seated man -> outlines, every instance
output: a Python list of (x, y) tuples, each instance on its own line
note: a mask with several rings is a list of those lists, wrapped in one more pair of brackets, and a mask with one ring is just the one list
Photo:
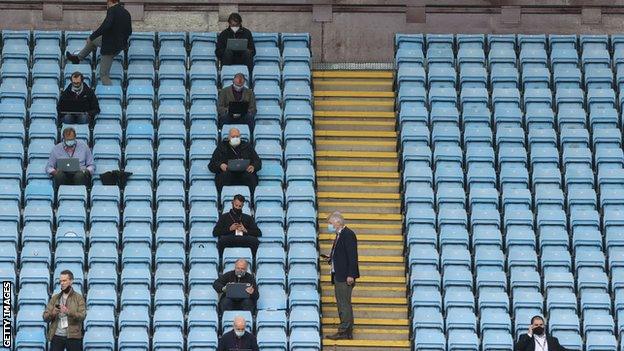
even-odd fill
[[(215, 181), (219, 193), (225, 185), (245, 185), (249, 187), (252, 195), (258, 182), (257, 173), (261, 169), (262, 163), (252, 144), (241, 140), (240, 136), (240, 132), (236, 127), (229, 130), (229, 140), (220, 142), (214, 151), (208, 166), (209, 170), (217, 175)], [(236, 170), (229, 170), (228, 162), (232, 160), (246, 160), (250, 162), (246, 169)]]
[(256, 338), (254, 335), (246, 331), (246, 320), (241, 316), (234, 317), (234, 329), (223, 334), (219, 340), (217, 351), (246, 350), (259, 351), (259, 349)]
[[(46, 167), (46, 171), (49, 176), (53, 177), (56, 189), (61, 185), (81, 185), (90, 186), (91, 176), (95, 170), (92, 152), (86, 143), (76, 139), (76, 133), (73, 128), (69, 127), (63, 130), (63, 141), (54, 146), (50, 154)], [(57, 160), (77, 159), (79, 167), (76, 171), (70, 171), (57, 169)]]
[[(226, 124), (247, 124), (252, 132), (255, 124), (254, 119), (256, 112), (256, 108), (255, 95), (252, 89), (245, 87), (245, 76), (241, 73), (237, 73), (234, 77), (233, 84), (220, 90), (218, 99), (219, 129), (220, 129)], [(231, 103), (242, 103), (244, 108), (246, 103), (246, 112), (238, 113), (235, 111), (230, 111), (230, 107)]]
[[(213, 283), (213, 287), (218, 294), (222, 294), (220, 300), (219, 304), (221, 312), (233, 310), (245, 310), (249, 311), (253, 314), (256, 306), (256, 302), (259, 296), (258, 290), (254, 275), (247, 272), (248, 264), (245, 259), (238, 259), (235, 263), (235, 269), (219, 276)], [(245, 291), (249, 296), (245, 298), (231, 298), (227, 296), (228, 283), (243, 283), (248, 285)]]
[(251, 249), (254, 257), (259, 244), (258, 238), (262, 235), (254, 220), (251, 216), (243, 213), (242, 210), (245, 200), (241, 194), (236, 194), (232, 201), (232, 207), (230, 211), (221, 215), (213, 230), (213, 236), (218, 237), (218, 245), (219, 253), (221, 256), (225, 247), (248, 247)]
[(98, 100), (93, 90), (85, 83), (81, 72), (74, 72), (71, 76), (71, 84), (65, 89), (61, 95), (57, 105), (57, 109), (58, 115), (62, 123), (71, 124), (86, 124), (93, 120), (100, 111)]
[[(252, 33), (246, 28), (242, 27), (242, 17), (237, 13), (231, 13), (228, 19), (229, 26), (218, 35), (215, 54), (222, 64), (223, 65), (246, 65), (248, 68), (250, 77), (252, 75), (253, 65), (253, 59), (255, 55), (255, 47)], [(247, 39), (247, 50), (235, 51), (232, 50), (227, 47), (228, 39)]]

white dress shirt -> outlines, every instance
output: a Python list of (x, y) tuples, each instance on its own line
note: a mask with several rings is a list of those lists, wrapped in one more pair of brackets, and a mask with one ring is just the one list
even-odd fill
[(546, 337), (546, 333), (541, 334), (543, 335), (533, 335), (534, 340), (535, 344), (535, 351), (548, 351), (548, 346)]

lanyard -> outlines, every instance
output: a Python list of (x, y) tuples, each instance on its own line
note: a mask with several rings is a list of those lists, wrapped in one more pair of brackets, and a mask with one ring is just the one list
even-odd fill
[(539, 347), (541, 351), (548, 351), (546, 346), (547, 342), (545, 338), (544, 339), (543, 343), (540, 342), (539, 339), (535, 338), (535, 341)]
[[(72, 147), (64, 147), (64, 150), (67, 155), (71, 158), (73, 158), (74, 155), (76, 150), (76, 146)], [(71, 155), (68, 151), (68, 149), (71, 149), (72, 150)]]

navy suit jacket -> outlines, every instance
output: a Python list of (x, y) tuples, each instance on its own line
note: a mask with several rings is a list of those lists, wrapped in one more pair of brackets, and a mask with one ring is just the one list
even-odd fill
[(358, 278), (359, 276), (357, 241), (355, 233), (347, 227), (344, 227), (341, 231), (335, 245), (331, 259), (334, 265), (334, 274), (332, 274), (332, 283), (337, 282), (346, 282), (346, 278), (349, 277)]

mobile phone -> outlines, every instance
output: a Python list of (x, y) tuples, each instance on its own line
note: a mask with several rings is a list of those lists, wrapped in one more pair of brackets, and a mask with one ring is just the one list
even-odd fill
[(60, 308), (60, 304), (56, 304), (55, 306), (56, 308)]

